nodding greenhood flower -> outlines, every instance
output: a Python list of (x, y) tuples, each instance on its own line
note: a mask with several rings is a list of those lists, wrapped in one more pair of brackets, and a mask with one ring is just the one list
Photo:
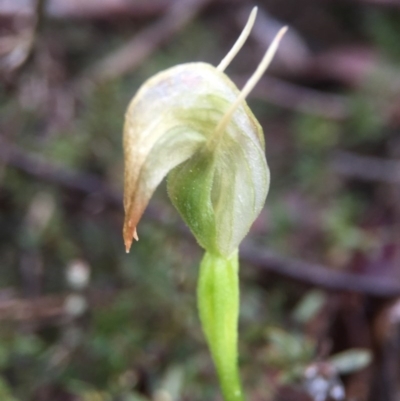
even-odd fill
[[(240, 92), (235, 85), (223, 72), (243, 45), (253, 26), (257, 9), (250, 14), (248, 23), (232, 49), (217, 67), (201, 62), (178, 65), (157, 74), (144, 83), (130, 103), (126, 114), (123, 140), (125, 161), (124, 192), (125, 219), (123, 232), (126, 249), (128, 253), (133, 239), (138, 239), (136, 227), (153, 193), (164, 177), (168, 175), (167, 185), (169, 197), (200, 244), (207, 251), (201, 267), (198, 293), (200, 314), (204, 330), (215, 361), (226, 401), (242, 399), (236, 365), (236, 348), (238, 301), (237, 278), (237, 248), (263, 207), (269, 186), (269, 172), (265, 156), (263, 130), (244, 100), (265, 71), (275, 53), (286, 28), (281, 29), (254, 73)], [(223, 301), (229, 294), (231, 299)]]

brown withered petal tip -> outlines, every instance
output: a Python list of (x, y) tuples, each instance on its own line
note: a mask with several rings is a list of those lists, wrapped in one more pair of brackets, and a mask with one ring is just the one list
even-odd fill
[(134, 229), (128, 229), (126, 232), (124, 229), (124, 240), (126, 251), (126, 253), (129, 253), (134, 238), (137, 242), (139, 239), (136, 228)]

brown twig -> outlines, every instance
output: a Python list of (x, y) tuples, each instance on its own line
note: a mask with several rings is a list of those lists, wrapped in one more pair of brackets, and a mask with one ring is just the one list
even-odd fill
[(109, 186), (101, 179), (91, 174), (73, 171), (61, 166), (43, 159), (37, 155), (27, 152), (13, 145), (10, 145), (0, 140), (0, 158), (2, 162), (34, 177), (40, 180), (64, 187), (68, 189), (78, 191), (87, 194), (96, 194), (103, 198), (105, 202), (114, 207), (120, 208), (122, 204), (122, 196), (109, 188)]
[[(379, 6), (391, 7), (398, 8), (400, 7), (400, 1), (398, 0), (352, 0), (349, 1), (355, 2)], [(350, 0), (342, 0), (343, 1), (348, 1)]]
[(191, 21), (210, 0), (186, 0), (174, 2), (167, 13), (152, 25), (145, 28), (137, 34), (127, 43), (117, 50), (87, 69), (77, 81), (76, 88), (86, 88), (88, 82), (101, 82), (118, 77), (134, 70), (160, 46), (165, 43)]
[(136, 0), (108, 0), (110, 1), (88, 0), (83, 1), (77, 0), (50, 0), (47, 12), (51, 17), (62, 18), (72, 18), (105, 19), (125, 17), (134, 18), (147, 18), (162, 14), (170, 5), (172, 0), (154, 0), (150, 1)]
[[(289, 27), (274, 59), (274, 63), (278, 63), (284, 70), (298, 73), (305, 68), (312, 54), (306, 41), (301, 36), (299, 32), (292, 26)], [(263, 7), (260, 6), (254, 26), (251, 32), (251, 36), (257, 43), (263, 53), (269, 46), (277, 33), (285, 24), (285, 22), (278, 20), (273, 16), (267, 13)], [(252, 8), (244, 5), (236, 15), (236, 21), (239, 28), (243, 27)]]
[[(31, 58), (33, 54), (37, 37), (42, 27), (44, 19), (44, 13), (46, 2), (48, 0), (36, 0), (33, 9), (33, 20), (29, 27), (23, 29), (17, 34), (11, 37), (4, 38), (6, 47), (10, 47), (8, 51), (2, 52), (4, 55), (0, 61), (0, 70), (7, 76), (10, 74), (20, 70), (26, 65)], [(19, 16), (19, 13), (15, 13), (14, 17)]]
[(392, 184), (400, 184), (400, 161), (394, 160), (388, 160), (380, 158), (367, 156), (361, 156), (345, 151), (336, 151), (331, 162), (331, 167), (336, 173), (353, 178), (372, 181), (384, 182)]
[(307, 262), (283, 256), (269, 250), (262, 250), (251, 245), (247, 241), (241, 251), (241, 256), (243, 260), (252, 264), (261, 269), (311, 285), (316, 286), (332, 291), (346, 291), (366, 294), (372, 296), (386, 298), (396, 297), (400, 296), (400, 282), (389, 278), (373, 277), (334, 270), (322, 265)]
[[(250, 95), (252, 98), (258, 98), (287, 109), (318, 116), (334, 120), (343, 120), (348, 117), (349, 111), (347, 104), (347, 100), (345, 96), (336, 94), (329, 94), (324, 92), (311, 89), (298, 85), (290, 83), (281, 79), (265, 76), (259, 82)], [(241, 76), (233, 76), (232, 78), (240, 87), (246, 82), (246, 78)]]
[[(136, 0), (75, 0), (48, 0), (45, 9), (46, 16), (52, 18), (66, 19), (77, 18), (84, 18), (88, 19), (124, 17), (141, 19), (153, 17), (162, 14), (170, 5), (172, 0), (154, 0), (150, 1)], [(14, 1), (2, 2), (0, 4), (1, 15), (9, 18), (18, 14), (18, 16), (30, 17), (32, 14), (32, 9), (30, 1), (12, 0)]]
[[(66, 297), (70, 294), (63, 294), (61, 295), (49, 295), (33, 298), (17, 298), (13, 297), (6, 299), (0, 299), (0, 321), (5, 320), (21, 321), (26, 322), (28, 321), (38, 323), (45, 321), (67, 317), (67, 312), (65, 306)], [(97, 307), (107, 304), (114, 297), (114, 291), (106, 290), (92, 290), (86, 295), (90, 306)]]

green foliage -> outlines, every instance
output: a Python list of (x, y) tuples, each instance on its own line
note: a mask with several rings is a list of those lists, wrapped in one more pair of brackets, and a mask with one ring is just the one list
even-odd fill
[(294, 310), (292, 314), (293, 319), (300, 324), (304, 324), (313, 319), (321, 309), (323, 305), (326, 301), (326, 295), (322, 291), (318, 290), (314, 290), (309, 292), (303, 297)]
[[(375, 81), (375, 84), (369, 83), (369, 88), (366, 87), (361, 91), (353, 95), (350, 99), (351, 116), (348, 122), (347, 121), (346, 133), (348, 133), (344, 138), (344, 142), (349, 146), (353, 146), (367, 143), (376, 143), (382, 139), (383, 133), (382, 131), (384, 122), (384, 118), (382, 114), (382, 97), (378, 95), (380, 83)], [(374, 82), (374, 77), (371, 77), (372, 82)]]
[(19, 401), (12, 395), (12, 391), (10, 387), (2, 377), (0, 377), (0, 398), (5, 401)]
[(321, 192), (326, 188), (329, 174), (327, 159), (329, 153), (336, 145), (339, 139), (339, 129), (336, 123), (322, 118), (306, 115), (299, 115), (296, 119), (294, 125), (295, 138), (298, 149), (298, 159), (296, 165), (295, 175), (306, 191)]
[(333, 121), (318, 117), (309, 115), (298, 115), (295, 121), (294, 128), (296, 135), (296, 141), (301, 151), (305, 151), (310, 155), (317, 155), (328, 151), (338, 143), (339, 135), (339, 126)]
[(329, 235), (329, 239), (340, 248), (345, 249), (362, 249), (368, 245), (368, 238), (362, 229), (356, 226), (354, 223), (362, 211), (362, 201), (355, 197), (345, 196), (335, 202), (333, 202), (330, 208), (326, 213), (324, 217), (325, 227)]
[(370, 351), (363, 349), (351, 349), (334, 355), (329, 359), (330, 363), (335, 367), (340, 374), (347, 374), (361, 370), (368, 366), (372, 360), (372, 356)]
[(398, 62), (400, 61), (400, 52), (397, 40), (397, 38), (400, 34), (400, 16), (396, 13), (389, 10), (371, 9), (365, 15), (365, 26), (367, 31), (379, 50), (383, 52), (387, 56)]

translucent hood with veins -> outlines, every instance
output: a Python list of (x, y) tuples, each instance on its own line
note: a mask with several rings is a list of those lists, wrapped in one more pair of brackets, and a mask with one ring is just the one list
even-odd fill
[(284, 30), (280, 32), (252, 77), (241, 92), (222, 71), (237, 52), (246, 38), (253, 22), (251, 18), (235, 46), (217, 68), (205, 63), (189, 63), (176, 66), (159, 73), (144, 83), (130, 103), (126, 115), (123, 140), (125, 161), (124, 192), (125, 219), (123, 233), (127, 251), (129, 251), (133, 237), (137, 239), (136, 227), (153, 193), (164, 177), (168, 175), (168, 192), (171, 200), (195, 236), (200, 245), (208, 251), (226, 256), (234, 252), (263, 207), (269, 186), (269, 172), (265, 156), (263, 131), (261, 127), (246, 103), (245, 98), (266, 68), (274, 53)]

